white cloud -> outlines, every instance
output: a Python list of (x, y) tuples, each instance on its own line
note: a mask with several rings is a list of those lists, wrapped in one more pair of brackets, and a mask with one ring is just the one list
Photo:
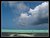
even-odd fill
[[(46, 20), (46, 19), (48, 19), (47, 17), (48, 17), (48, 13), (49, 13), (48, 7), (49, 8), (49, 3), (48, 2), (45, 2), (37, 6), (33, 9), (30, 8), (30, 9), (28, 13), (31, 13), (31, 16), (28, 16), (28, 14), (26, 13), (23, 14), (22, 12), (19, 19), (20, 21), (19, 22), (20, 24), (27, 25), (27, 24), (31, 24), (32, 22), (33, 24), (37, 24), (38, 23), (38, 24), (41, 24), (43, 22), (43, 23), (46, 23), (44, 22), (45, 20), (48, 21), (48, 20)], [(45, 18), (47, 18), (45, 19)], [(28, 18), (29, 17), (29, 18)]]
[(18, 9), (21, 10), (26, 10), (28, 7), (22, 2), (23, 3), (19, 3), (17, 6)]
[(21, 13), (21, 16), (19, 17), (24, 18), (28, 18), (32, 15), (27, 16), (29, 15), (26, 13)]
[[(23, 12), (23, 13), (27, 11), (29, 8), (27, 5), (25, 5), (23, 1), (8, 1), (9, 5), (11, 8), (15, 8), (16, 9), (12, 10), (15, 14), (20, 14)], [(17, 13), (17, 12), (18, 12), (19, 13)]]
[(39, 16), (37, 15), (41, 14), (41, 16), (47, 16), (45, 15), (49, 16), (47, 15), (49, 10), (48, 11), (49, 4), (48, 6), (48, 2), (45, 2), (37, 6), (33, 9), (30, 8), (29, 13), (30, 13), (34, 16)]
[(4, 3), (6, 7), (6, 5), (8, 5), (12, 8), (13, 7), (19, 10), (19, 11), (23, 11), (27, 9), (29, 9), (29, 7), (25, 5), (23, 1), (4, 1), (1, 3)]
[(28, 8), (24, 3), (23, 1), (19, 2), (21, 1), (8, 1), (9, 4), (12, 8), (13, 5), (16, 6), (17, 9), (22, 10)]
[[(33, 23), (34, 24), (35, 22), (35, 25), (37, 21), (38, 23), (39, 19), (43, 19), (47, 17), (48, 17), (49, 9), (48, 11), (49, 7), (49, 2), (45, 2), (37, 6), (33, 9), (30, 8), (30, 10), (29, 7), (24, 4), (23, 2), (13, 1), (12, 1), (3, 2), (6, 4), (9, 3), (9, 6), (12, 7), (16, 8), (16, 9), (12, 11), (14, 11), (18, 12), (15, 10), (18, 9), (20, 11), (19, 15), (21, 12), (21, 14), (18, 20), (18, 24), (25, 25), (27, 25)], [(29, 15), (23, 11), (28, 10), (29, 8), (28, 14), (29, 13), (32, 15)], [(14, 19), (13, 21), (15, 21)], [(22, 13), (22, 12), (23, 12), (24, 13)]]

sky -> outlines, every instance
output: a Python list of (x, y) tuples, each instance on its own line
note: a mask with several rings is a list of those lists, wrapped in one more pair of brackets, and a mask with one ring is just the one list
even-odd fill
[(1, 20), (2, 18), (1, 23), (1, 28), (4, 29), (11, 29), (24, 30), (48, 30), (48, 19), (49, 15), (48, 17), (49, 9), (49, 2), (47, 1), (30, 1), (32, 2), (28, 1), (2, 1), (1, 4)]

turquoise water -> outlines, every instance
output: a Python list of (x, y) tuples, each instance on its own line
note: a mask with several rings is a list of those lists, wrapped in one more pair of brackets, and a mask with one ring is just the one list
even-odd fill
[(6, 29), (2, 29), (1, 32), (12, 32), (23, 33), (48, 33), (48, 30), (12, 30), (14, 29), (10, 30)]

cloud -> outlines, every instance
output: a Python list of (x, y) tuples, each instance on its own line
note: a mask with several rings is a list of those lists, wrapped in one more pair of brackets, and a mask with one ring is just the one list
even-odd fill
[(19, 17), (24, 18), (28, 18), (32, 15), (27, 16), (29, 15), (26, 13), (21, 13), (21, 16)]
[(47, 2), (45, 2), (37, 6), (33, 9), (29, 8), (31, 9), (27, 12), (31, 14), (32, 15), (29, 15), (26, 13), (23, 14), (22, 12), (19, 18), (19, 24), (22, 25), (37, 25), (41, 24), (48, 23), (48, 19), (49, 7), (49, 3)]
[(23, 1), (19, 2), (21, 1), (8, 1), (9, 5), (9, 6), (13, 7), (13, 6), (21, 12), (22, 11), (24, 11), (29, 8), (29, 7), (25, 5)]
[[(49, 9), (49, 2), (45, 2), (35, 7), (34, 9), (29, 8), (27, 5), (25, 5), (23, 1), (20, 2), (20, 1), (7, 1), (3, 3), (6, 4), (6, 5), (9, 4), (10, 8), (13, 8), (14, 6), (15, 10), (11, 11), (14, 12), (15, 14), (19, 14), (20, 16), (18, 17), (18, 20), (15, 19), (15, 20), (12, 21), (15, 21), (16, 20), (17, 22), (16, 23), (20, 25), (39, 25), (39, 24), (48, 23), (48, 13), (49, 13), (49, 10), (48, 10)], [(27, 10), (28, 12), (26, 12)], [(30, 16), (29, 14), (31, 14)], [(28, 13), (30, 13), (28, 14)], [(28, 10), (29, 10), (29, 11)], [(16, 12), (16, 13), (15, 12)]]
[(3, 2), (5, 6), (8, 5), (9, 5), (9, 6), (11, 9), (14, 8), (16, 9), (12, 11), (16, 12), (18, 11), (19, 13), (24, 12), (25, 12), (30, 8), (26, 5), (25, 4), (23, 1), (3, 1)]
[[(24, 13), (28, 11), (29, 9), (30, 8), (26, 5), (25, 4), (23, 1), (15, 1), (17, 2), (13, 1), (8, 1), (10, 8), (15, 8), (13, 11), (12, 9), (13, 13), (20, 15), (22, 13)], [(17, 14), (17, 12), (18, 12), (18, 13)]]
[(48, 10), (49, 12), (48, 8), (49, 10), (48, 6), (49, 8), (48, 2), (46, 2), (42, 3), (42, 4), (37, 6), (33, 9), (30, 8), (29, 13), (31, 13), (33, 17), (34, 16), (38, 16), (40, 13), (42, 17), (44, 16), (48, 16)]
[(21, 4), (20, 2), (17, 6), (18, 9), (20, 10), (24, 10), (28, 8), (23, 2)]

